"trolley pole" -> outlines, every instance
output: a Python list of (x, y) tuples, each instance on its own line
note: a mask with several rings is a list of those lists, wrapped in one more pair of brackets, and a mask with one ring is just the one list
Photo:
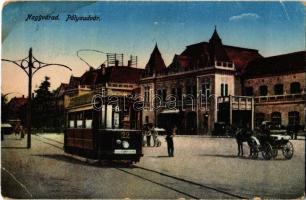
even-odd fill
[(32, 114), (32, 78), (35, 73), (42, 68), (53, 65), (58, 66), (64, 67), (72, 71), (72, 69), (65, 65), (61, 64), (50, 64), (42, 62), (38, 60), (33, 56), (32, 52), (32, 48), (30, 48), (28, 57), (20, 60), (15, 61), (6, 59), (2, 59), (2, 61), (10, 62), (13, 63), (19, 67), (27, 74), (28, 78), (28, 90), (27, 119), (27, 148), (31, 148), (31, 136), (32, 120), (31, 122)]

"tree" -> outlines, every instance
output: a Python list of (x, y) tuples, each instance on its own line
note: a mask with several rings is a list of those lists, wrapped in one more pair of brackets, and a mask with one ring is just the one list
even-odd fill
[(9, 109), (8, 106), (8, 101), (6, 95), (2, 94), (1, 95), (1, 121), (2, 123), (7, 121), (8, 119), (8, 113)]
[(42, 82), (37, 90), (35, 90), (35, 97), (33, 98), (32, 111), (32, 119), (34, 127), (39, 128), (50, 127), (48, 128), (53, 127), (53, 122), (56, 117), (55, 111), (56, 111), (54, 94), (49, 90), (50, 86), (51, 86), (50, 79), (49, 77), (45, 76), (45, 78)]

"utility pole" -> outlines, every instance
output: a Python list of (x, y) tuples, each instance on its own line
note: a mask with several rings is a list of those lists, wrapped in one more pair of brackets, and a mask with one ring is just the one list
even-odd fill
[(32, 52), (32, 48), (30, 48), (28, 57), (25, 58), (20, 60), (15, 61), (6, 59), (2, 59), (2, 61), (10, 62), (13, 63), (19, 67), (27, 74), (28, 78), (28, 93), (27, 112), (27, 148), (31, 148), (31, 129), (32, 125), (31, 121), (32, 113), (32, 78), (35, 73), (42, 68), (53, 65), (58, 66), (64, 67), (72, 71), (72, 69), (65, 65), (59, 64), (50, 64), (42, 62), (38, 60), (33, 56)]

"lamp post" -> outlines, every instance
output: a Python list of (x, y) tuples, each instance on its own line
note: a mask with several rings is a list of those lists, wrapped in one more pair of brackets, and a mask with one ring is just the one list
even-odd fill
[(19, 67), (27, 74), (28, 78), (28, 97), (27, 126), (27, 148), (31, 148), (31, 122), (32, 110), (31, 106), (32, 96), (32, 78), (35, 73), (39, 70), (45, 67), (53, 65), (58, 66), (64, 67), (72, 71), (72, 69), (65, 65), (61, 64), (50, 64), (42, 62), (38, 60), (33, 56), (32, 52), (32, 48), (30, 48), (28, 57), (25, 58), (20, 60), (15, 61), (6, 59), (2, 59), (2, 61), (10, 62), (13, 63)]
[[(209, 119), (210, 109), (208, 111), (208, 100), (211, 101), (211, 99), (209, 98), (216, 97), (215, 94), (212, 94), (208, 96), (207, 93), (208, 95), (208, 90), (210, 89), (206, 89), (205, 94), (205, 116), (207, 120)], [(210, 126), (208, 121), (207, 123), (209, 127), (208, 130), (209, 128), (209, 132), (211, 128), (211, 124)], [(217, 110), (213, 111), (216, 112), (216, 111)]]

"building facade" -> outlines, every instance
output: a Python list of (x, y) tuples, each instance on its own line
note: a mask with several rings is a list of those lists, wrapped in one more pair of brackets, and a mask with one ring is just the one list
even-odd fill
[(267, 120), (276, 125), (290, 126), (299, 125), (305, 126), (305, 98), (305, 82), (306, 78), (305, 51), (258, 59), (251, 62), (246, 69), (243, 82), (245, 95), (252, 96), (254, 97), (255, 105), (255, 124), (258, 126), (262, 121)]
[[(132, 112), (131, 108), (122, 108), (128, 100), (127, 97), (135, 96), (136, 93), (139, 93), (139, 80), (143, 71), (144, 70), (133, 66), (132, 60), (128, 60), (128, 65), (123, 65), (123, 55), (120, 54), (121, 61), (117, 60), (108, 60), (107, 65), (101, 65), (98, 69), (91, 68), (80, 77), (71, 77), (64, 96), (64, 105), (66, 109), (77, 110), (80, 106), (84, 106), (86, 104), (93, 109), (93, 99), (95, 95), (101, 95), (109, 97), (108, 104), (110, 104), (114, 107), (120, 107), (120, 109), (124, 109), (121, 120), (125, 124), (120, 124), (121, 127), (130, 128), (141, 128), (141, 112)], [(117, 56), (109, 55), (115, 57)]]
[(214, 128), (214, 124), (218, 121), (219, 110), (218, 106), (218, 97), (223, 96), (230, 96), (241, 95), (241, 75), (250, 61), (254, 59), (262, 57), (257, 50), (231, 46), (223, 45), (216, 29), (208, 42), (203, 42), (187, 46), (185, 50), (179, 55), (175, 55), (171, 64), (166, 68), (160, 52), (156, 45), (146, 66), (141, 81), (140, 79), (141, 94), (143, 97), (145, 107), (142, 116), (143, 123), (152, 123), (156, 126), (165, 127), (170, 126), (174, 126), (178, 127), (179, 134), (210, 134)]

